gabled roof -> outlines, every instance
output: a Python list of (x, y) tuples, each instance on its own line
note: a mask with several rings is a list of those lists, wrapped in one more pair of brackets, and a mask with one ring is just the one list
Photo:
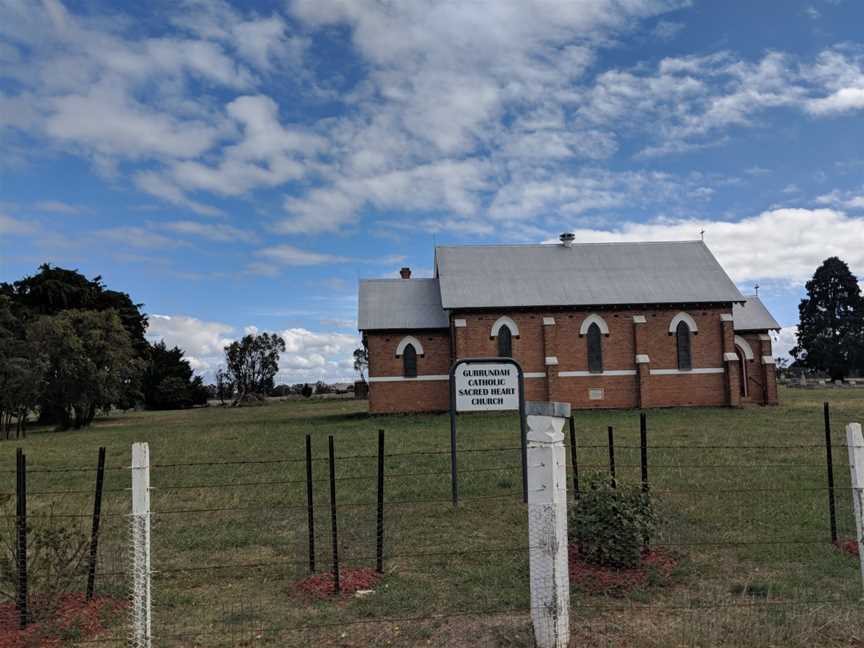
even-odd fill
[(438, 279), (371, 279), (359, 281), (358, 326), (359, 330), (420, 329), (449, 328), (449, 317), (442, 308), (439, 284)]
[(445, 309), (549, 306), (576, 306), (713, 302), (741, 302), (745, 299), (702, 241), (677, 242), (621, 243), (592, 243), (571, 245), (448, 246), (436, 247), (436, 270), (441, 290), (441, 304)]
[(734, 331), (754, 331), (779, 330), (781, 327), (764, 305), (758, 296), (754, 295), (747, 295), (745, 303), (733, 305), (733, 309)]

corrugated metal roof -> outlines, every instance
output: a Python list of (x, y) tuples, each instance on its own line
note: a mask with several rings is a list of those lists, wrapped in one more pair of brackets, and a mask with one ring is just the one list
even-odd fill
[(745, 304), (737, 304), (733, 305), (733, 311), (734, 329), (737, 331), (773, 330), (782, 328), (772, 316), (758, 296), (752, 295), (747, 295)]
[(436, 248), (436, 266), (441, 288), (441, 301), (444, 309), (498, 307), (566, 306), (679, 303), (686, 302), (732, 302), (745, 300), (741, 294), (703, 242), (699, 241), (672, 242), (575, 244), (569, 248), (562, 245), (446, 246)]
[(359, 281), (358, 328), (362, 330), (448, 328), (449, 319), (442, 306), (438, 279), (372, 279)]

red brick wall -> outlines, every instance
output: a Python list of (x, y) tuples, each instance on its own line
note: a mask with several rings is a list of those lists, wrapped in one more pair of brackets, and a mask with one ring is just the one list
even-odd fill
[(762, 357), (773, 357), (771, 342), (766, 333), (749, 332), (737, 334), (748, 343), (752, 350), (754, 357), (752, 361), (748, 361), (748, 396), (742, 400), (749, 403), (774, 404), (778, 403), (776, 376), (776, 367), (772, 364), (763, 364)]
[(450, 363), (449, 331), (410, 331), (412, 332), (366, 333), (366, 342), (369, 353), (369, 410), (373, 413), (385, 413), (447, 410), (449, 406), (449, 389), (447, 380), (411, 380), (388, 382), (376, 382), (373, 378), (386, 377), (401, 377), (403, 373), (402, 358), (396, 356), (397, 346), (406, 334), (415, 337), (422, 345), (424, 354), (417, 358), (418, 377), (435, 375), (440, 376), (448, 375)]
[[(591, 310), (512, 312), (452, 313), (453, 320), (464, 320), (466, 325), (452, 328), (455, 339), (452, 347), (460, 358), (497, 356), (497, 342), (491, 335), (491, 327), (504, 314), (514, 320), (520, 332), (513, 339), (513, 354), (526, 374), (526, 398), (530, 400), (554, 400), (570, 402), (574, 408), (609, 408), (738, 405), (738, 364), (724, 362), (724, 354), (734, 349), (731, 321), (724, 322), (720, 315), (731, 313), (730, 307), (690, 308), (686, 311), (696, 322), (699, 331), (690, 338), (693, 369), (724, 369), (721, 373), (652, 374), (649, 370), (677, 370), (677, 352), (675, 334), (669, 335), (669, 323), (681, 309), (619, 310)], [(417, 381), (375, 382), (370, 383), (370, 412), (447, 410), (448, 406), (448, 386), (446, 381)], [(641, 378), (633, 375), (558, 376), (558, 372), (588, 372), (587, 340), (578, 334), (583, 321), (592, 311), (603, 317), (609, 328), (609, 335), (602, 338), (604, 371), (636, 371), (635, 354), (648, 354), (651, 363), (642, 369)], [(367, 333), (370, 361), (370, 377), (402, 376), (402, 361), (394, 355), (403, 333)], [(418, 375), (447, 375), (451, 361), (450, 331), (413, 332), (424, 346), (425, 356), (418, 359)], [(776, 401), (776, 381), (772, 381), (773, 365), (761, 365), (761, 345), (767, 344), (756, 336), (748, 338), (757, 360), (749, 365), (759, 373), (760, 383), (768, 375), (768, 396)], [(603, 400), (590, 400), (590, 389), (603, 389)], [(546, 356), (555, 356), (559, 364), (546, 367)], [(555, 325), (543, 327), (544, 318), (554, 318)], [(636, 315), (646, 318), (645, 324), (633, 324)], [(547, 371), (555, 377), (546, 379)]]
[(465, 319), (466, 327), (455, 329), (460, 357), (494, 357), (498, 355), (496, 339), (490, 337), (491, 328), (500, 317), (506, 315), (515, 322), (519, 330), (519, 337), (514, 336), (512, 342), (513, 357), (519, 361), (524, 372), (545, 372), (544, 353), (543, 314), (539, 312), (535, 313), (523, 313), (500, 312), (496, 313), (472, 314), (453, 314), (454, 319)]

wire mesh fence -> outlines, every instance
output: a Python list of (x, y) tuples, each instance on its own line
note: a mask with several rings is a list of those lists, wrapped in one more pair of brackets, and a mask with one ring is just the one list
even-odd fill
[[(356, 438), (334, 437), (332, 457), (326, 433), (289, 439), (280, 455), (177, 460), (155, 454), (150, 462), (151, 499), (148, 531), (142, 517), (132, 515), (131, 470), (110, 457), (104, 467), (95, 559), (91, 560), (98, 465), (82, 466), (44, 467), (32, 459), (27, 469), (28, 600), (33, 628), (64, 606), (78, 614), (94, 608), (100, 627), (79, 634), (77, 642), (110, 645), (147, 645), (131, 629), (141, 627), (140, 595), (148, 574), (153, 646), (326, 645), (533, 645), (529, 572), (530, 555), (541, 543), (529, 536), (529, 514), (522, 500), (521, 449), (518, 444), (484, 445), (482, 438), (459, 450), (459, 507), (452, 506), (448, 448), (415, 450), (378, 433)], [(696, 427), (688, 434), (665, 434), (661, 426), (641, 427), (637, 417), (609, 433), (608, 426), (580, 427), (578, 414), (567, 447), (569, 501), (583, 494), (595, 472), (623, 487), (647, 488), (660, 519), (635, 568), (592, 564), (575, 542), (569, 547), (570, 625), (575, 645), (844, 645), (864, 637), (852, 498), (845, 442), (835, 433), (832, 463), (834, 483), (829, 486), (824, 431), (805, 429), (758, 437)], [(7, 471), (6, 507), (2, 572), (2, 628), (12, 630), (20, 626), (18, 530), (14, 471)], [(43, 536), (63, 539), (68, 571), (56, 574), (57, 557), (46, 556)], [(145, 533), (151, 537), (151, 565), (135, 549)]]

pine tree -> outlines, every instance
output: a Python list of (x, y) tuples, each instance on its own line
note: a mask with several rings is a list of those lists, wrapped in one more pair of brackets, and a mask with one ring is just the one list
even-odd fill
[(832, 257), (825, 260), (806, 284), (807, 297), (799, 303), (798, 345), (790, 351), (800, 366), (828, 372), (832, 380), (844, 379), (853, 370), (860, 370), (864, 361), (864, 304), (857, 278), (852, 274), (847, 264), (837, 257)]

